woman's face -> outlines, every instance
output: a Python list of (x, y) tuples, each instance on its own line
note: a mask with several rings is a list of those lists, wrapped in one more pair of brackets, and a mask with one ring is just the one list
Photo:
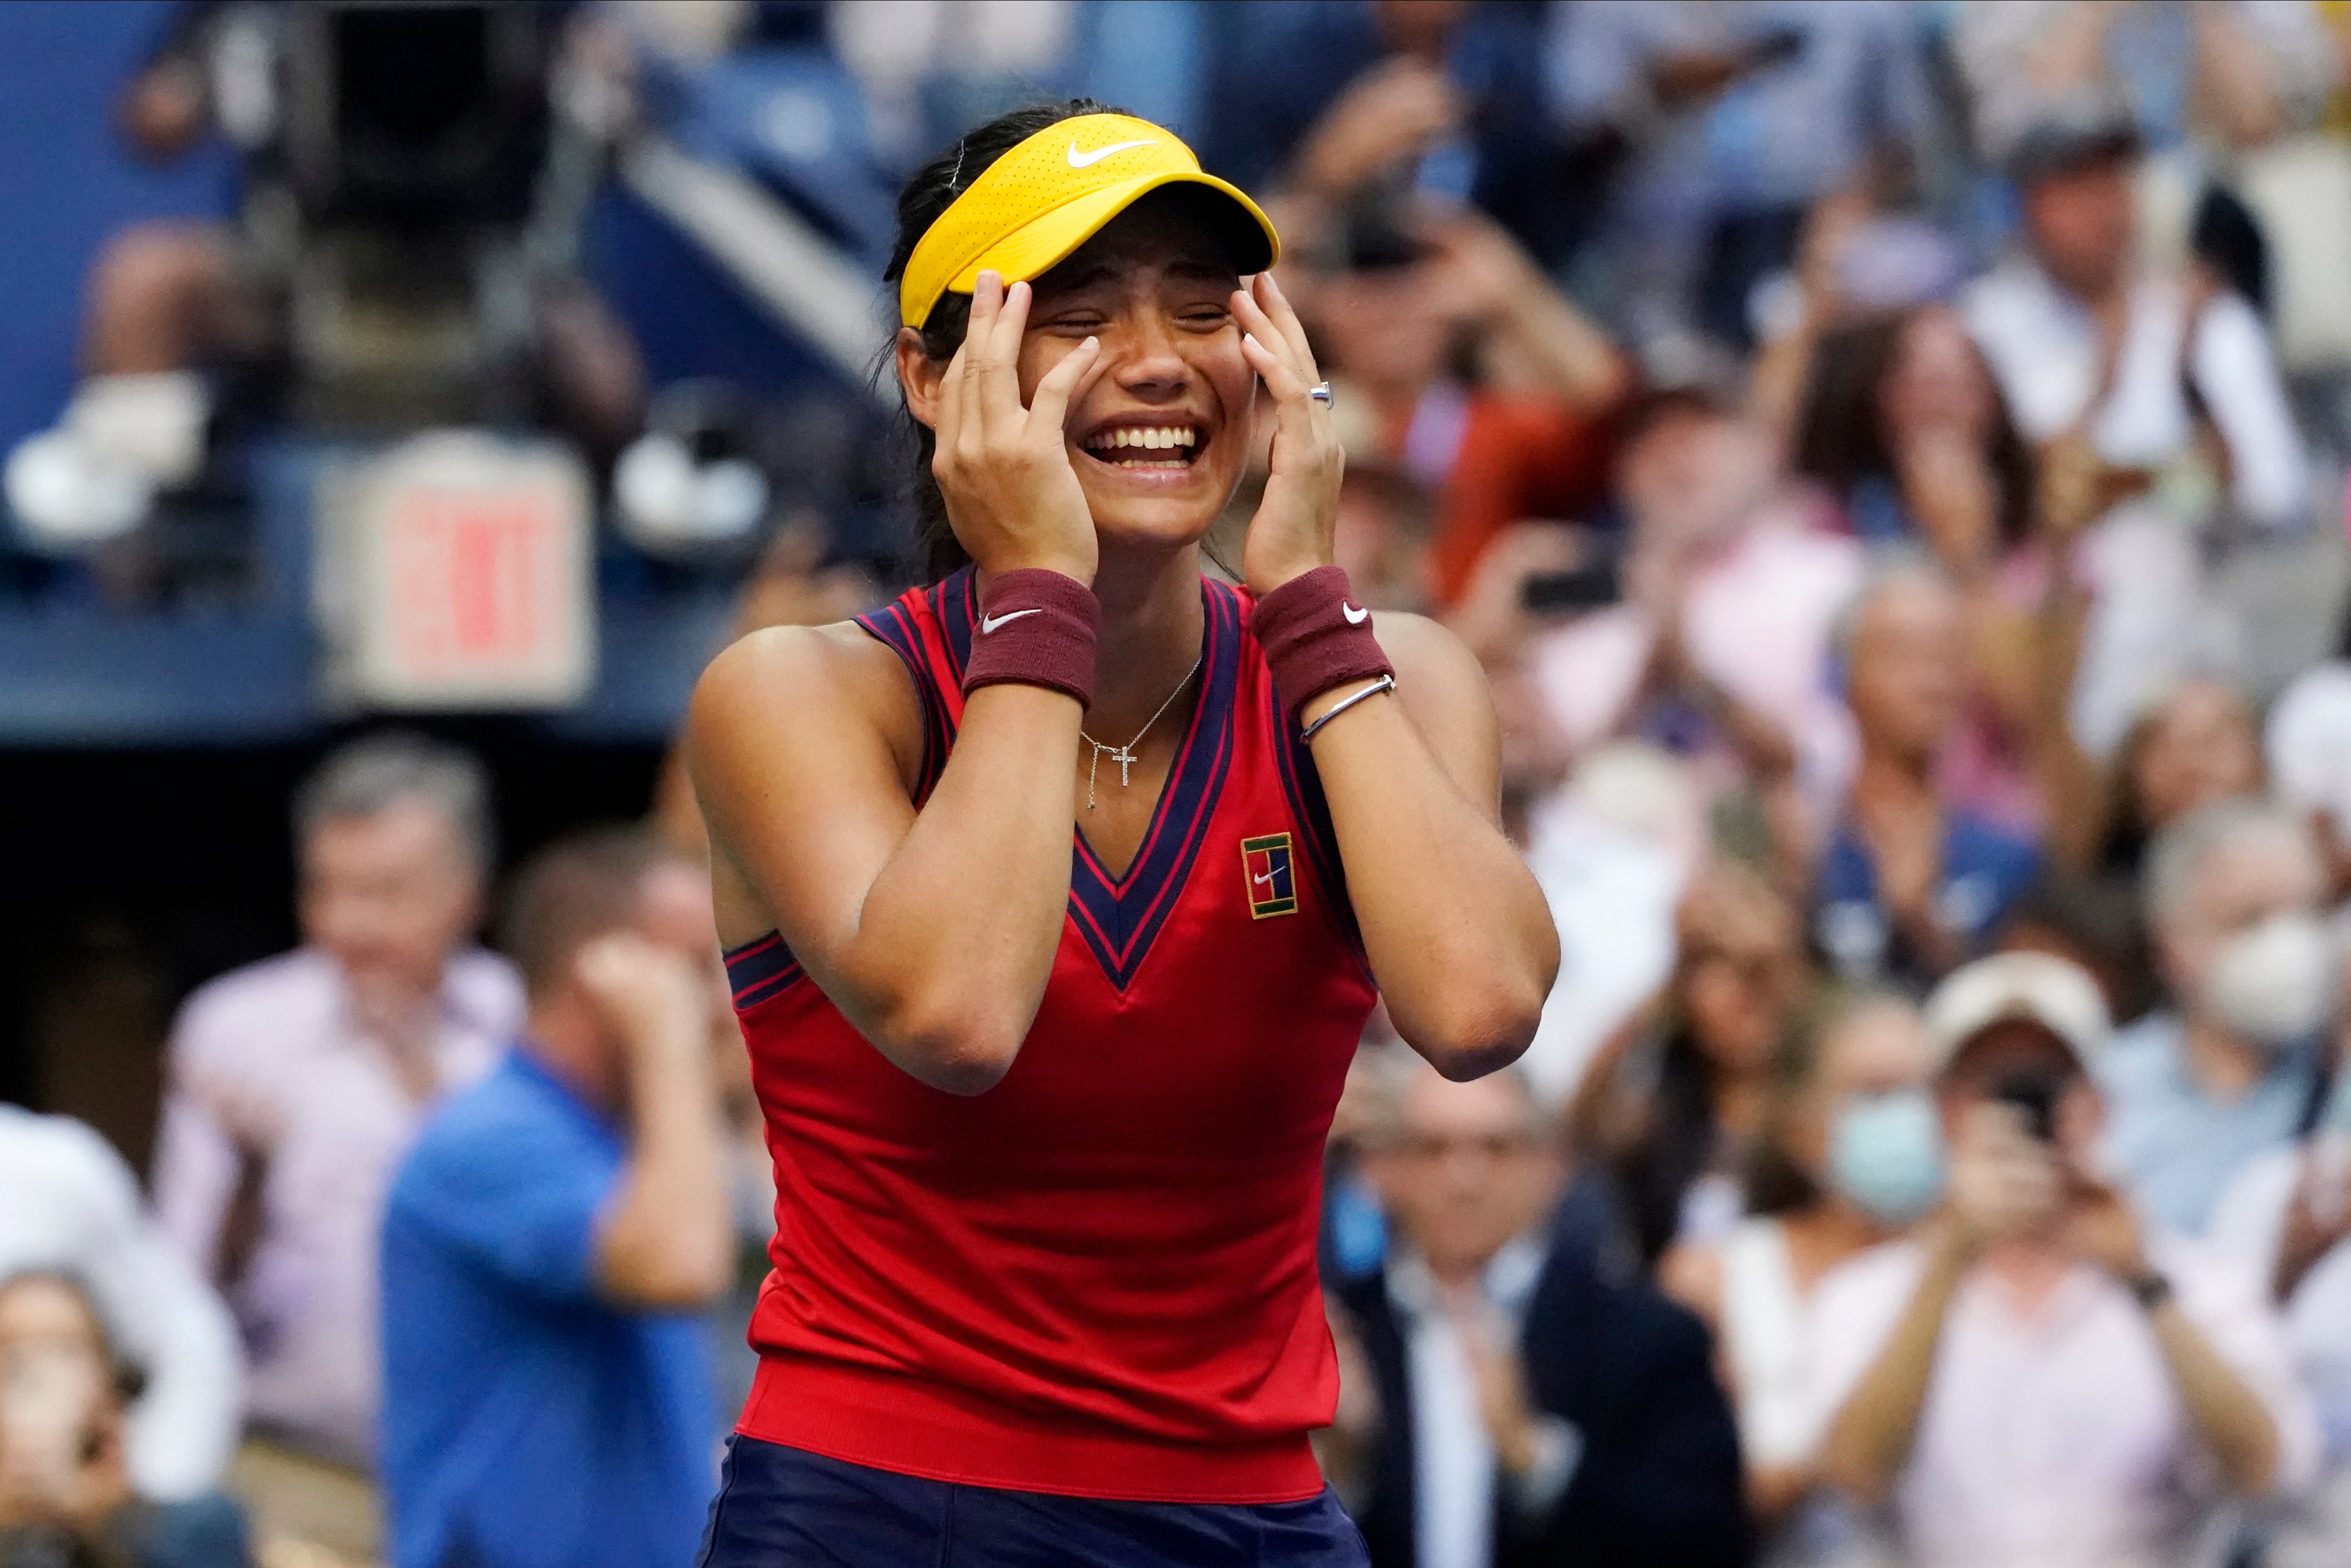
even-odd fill
[(1728, 891), (1711, 895), (1701, 890), (1698, 905), (1685, 922), (1681, 1005), (1696, 1044), (1718, 1069), (1738, 1076), (1766, 1070), (1799, 994), (1802, 970), (1796, 932), (1784, 908), (1764, 895)]
[(2157, 831), (2206, 803), (2258, 792), (2262, 785), (2262, 762), (2252, 714), (2241, 695), (2216, 682), (2198, 680), (2182, 685), (2159, 707), (2137, 754), (2133, 781), (2147, 831)]
[(1824, 1180), (1829, 1160), (1829, 1128), (1839, 1107), (1854, 1096), (1875, 1096), (1927, 1086), (1931, 1070), (1922, 1023), (1916, 1009), (1896, 999), (1865, 1004), (1835, 1022), (1818, 1040), (1811, 1074), (1795, 1105), (1785, 1134), (1786, 1153), (1815, 1181)]
[(1017, 372), (1021, 400), (1027, 405), (1043, 376), (1091, 336), (1102, 345), (1102, 369), (1066, 413), (1065, 445), (1103, 543), (1180, 548), (1203, 537), (1234, 492), (1249, 452), (1257, 376), (1244, 360), (1230, 298), (1239, 281), (1225, 249), (1183, 201), (1144, 199), (1035, 283)]
[(1899, 446), (1923, 430), (1938, 427), (1961, 431), (1979, 444), (1989, 434), (1994, 417), (1994, 391), (1980, 355), (1957, 313), (1946, 306), (1929, 306), (1919, 310), (1903, 328), (1894, 360), (1879, 390), (1879, 411), (1890, 441)]

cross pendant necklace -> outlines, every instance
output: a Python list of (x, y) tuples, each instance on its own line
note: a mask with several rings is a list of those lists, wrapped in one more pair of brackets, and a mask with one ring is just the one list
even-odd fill
[(1089, 769), (1087, 810), (1092, 810), (1097, 805), (1095, 785), (1100, 763), (1106, 755), (1120, 767), (1120, 787), (1129, 787), (1131, 767), (1140, 760), (1134, 750), (1198, 672), (1202, 661), (1196, 658), (1195, 664), (1134, 737), (1123, 746), (1114, 747), (1096, 740), (1081, 729), (1081, 737), (1092, 748)]

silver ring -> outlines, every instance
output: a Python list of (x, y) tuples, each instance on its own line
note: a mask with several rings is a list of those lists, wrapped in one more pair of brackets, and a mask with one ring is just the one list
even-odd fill
[(1308, 394), (1311, 399), (1322, 404), (1327, 409), (1334, 405), (1333, 392), (1330, 382), (1326, 381), (1319, 383), (1310, 389)]

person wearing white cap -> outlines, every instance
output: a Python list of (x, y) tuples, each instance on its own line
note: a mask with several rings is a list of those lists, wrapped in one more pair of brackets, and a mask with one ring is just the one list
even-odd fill
[(2045, 954), (2005, 953), (1959, 969), (1928, 1000), (1927, 1021), (1950, 1175), (1941, 1206), (1912, 1236), (1845, 1264), (1820, 1285), (1811, 1325), (1813, 1410), (1822, 1424), (1821, 1471), (1872, 1515), (1913, 1568), (2032, 1564), (2043, 1568), (2155, 1568), (2204, 1562), (2231, 1518), (2231, 1503), (2298, 1489), (2314, 1468), (2318, 1437), (2307, 1401), (2294, 1380), (2278, 1323), (2256, 1279), (2194, 1246), (2143, 1228), (2129, 1199), (2096, 1173), (2102, 1105), (2091, 1071), (2108, 1047), (2110, 1026), (2096, 986), (2077, 966)]
[(2303, 820), (2285, 809), (2252, 799), (2205, 805), (2163, 831), (2148, 857), (2144, 889), (2147, 923), (2172, 1004), (2121, 1031), (2097, 1074), (2109, 1108), (2110, 1148), (2150, 1215), (2174, 1232), (2202, 1236), (2229, 1182), (2253, 1159), (2291, 1144), (2314, 1103), (2322, 1036), (2334, 1001), (2334, 954), (2319, 915), (2322, 878), (2312, 836)]

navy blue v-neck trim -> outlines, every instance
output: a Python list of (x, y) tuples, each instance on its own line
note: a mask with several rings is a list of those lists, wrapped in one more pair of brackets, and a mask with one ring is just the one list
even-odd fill
[(1198, 703), (1142, 843), (1125, 873), (1113, 880), (1078, 831), (1073, 831), (1071, 911), (1074, 923), (1113, 985), (1123, 990), (1139, 968), (1176, 900), (1203, 844), (1230, 765), (1234, 745), (1233, 710), (1239, 669), (1240, 628), (1237, 596), (1221, 585), (1204, 580), (1203, 685)]
[[(1112, 878), (1073, 825), (1069, 915), (1113, 986), (1123, 991), (1139, 968), (1178, 897), (1203, 843), (1231, 762), (1241, 640), (1240, 600), (1232, 589), (1203, 578), (1204, 636), (1202, 693), (1142, 843), (1124, 874)], [(958, 684), (967, 664), (978, 614), (973, 569), (966, 567), (927, 591), (946, 645), (951, 673)], [(925, 722), (925, 793), (941, 768), (956, 728), (926, 680), (917, 677), (924, 689)], [(859, 618), (870, 632), (893, 646), (920, 672), (919, 641), (904, 609), (896, 606)]]

